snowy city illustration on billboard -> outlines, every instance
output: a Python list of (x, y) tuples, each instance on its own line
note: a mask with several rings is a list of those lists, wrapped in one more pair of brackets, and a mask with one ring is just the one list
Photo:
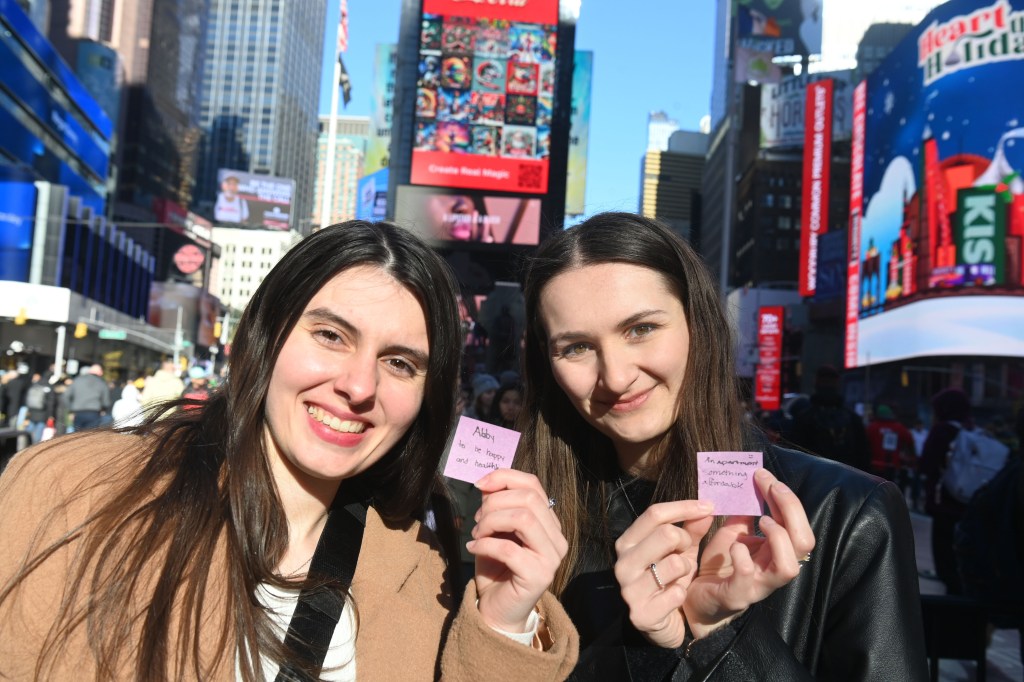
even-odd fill
[[(852, 163), (849, 307), (847, 339), (847, 366), (856, 366), (917, 355), (1024, 355), (1024, 308), (1022, 304), (1024, 218), (1024, 92), (1017, 84), (1024, 82), (1024, 0), (992, 2), (949, 2), (929, 14), (867, 80), (861, 106), (854, 104), (854, 158)], [(859, 175), (858, 148), (863, 149), (863, 175)], [(864, 132), (859, 145), (856, 128)]]

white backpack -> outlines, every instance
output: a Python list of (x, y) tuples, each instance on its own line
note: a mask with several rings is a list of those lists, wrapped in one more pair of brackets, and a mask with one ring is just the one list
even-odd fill
[(1005, 466), (1009, 452), (1009, 447), (980, 429), (968, 430), (956, 422), (950, 422), (960, 429), (956, 437), (951, 441), (947, 461), (947, 467), (943, 477), (943, 483), (956, 500), (966, 504), (978, 489), (993, 478)]

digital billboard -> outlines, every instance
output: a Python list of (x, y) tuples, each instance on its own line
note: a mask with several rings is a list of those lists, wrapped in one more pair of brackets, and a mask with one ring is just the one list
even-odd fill
[(804, 55), (821, 54), (822, 32), (822, 0), (735, 0), (735, 12), (738, 43), (741, 47), (756, 45), (759, 50), (776, 55)]
[(806, 106), (801, 215), (801, 231), (799, 275), (799, 290), (802, 296), (814, 296), (817, 284), (818, 238), (828, 230), (829, 186), (831, 164), (833, 81), (827, 79), (808, 85)]
[(397, 58), (397, 44), (377, 44), (376, 48), (373, 69), (373, 96), (371, 100), (369, 134), (367, 138), (367, 148), (364, 159), (362, 175), (366, 176), (387, 168), (389, 164), (389, 149), (391, 137)]
[(781, 403), (781, 368), (784, 316), (785, 309), (781, 306), (761, 306), (758, 310), (758, 364), (755, 376), (755, 400), (761, 409), (770, 410), (778, 410)]
[(1024, 356), (1024, 261), (1021, 248), (1024, 237), (1024, 129), (1024, 91), (1010, 85), (1024, 80), (1024, 0), (1001, 1), (990, 4), (953, 0), (932, 11), (854, 93), (845, 365), (854, 367), (918, 356), (957, 355)]
[(558, 0), (538, 0), (515, 4), (469, 3), (456, 0), (424, 0), (421, 28), (411, 179), (412, 184), (496, 191), (541, 194), (547, 192), (554, 95), (558, 13)]
[(589, 126), (591, 103), (591, 88), (594, 55), (592, 51), (575, 51), (572, 86), (570, 135), (566, 183), (565, 212), (568, 215), (582, 215), (584, 210), (587, 157), (589, 138)]
[(28, 282), (33, 238), (33, 226), (36, 208), (36, 189), (34, 184), (26, 182), (0, 182), (0, 280), (8, 280)]
[(780, 147), (798, 147), (804, 143), (805, 127), (805, 106), (808, 85), (827, 78), (833, 82), (833, 99), (832, 104), (833, 140), (849, 140), (851, 135), (853, 86), (851, 82), (852, 71), (838, 71), (834, 72), (806, 74), (785, 77), (779, 84), (766, 84), (761, 89), (760, 144), (761, 149)]
[(218, 189), (213, 218), (215, 223), (222, 226), (278, 230), (288, 230), (290, 226), (291, 204), (294, 192), (294, 180), (264, 175), (259, 175), (228, 169), (218, 169)]
[(507, 245), (537, 245), (539, 241), (541, 202), (540, 198), (491, 196), (480, 192), (409, 186), (398, 186), (395, 216), (396, 222), (416, 232), (426, 239), (437, 242)]
[(357, 190), (356, 219), (374, 221), (385, 220), (387, 208), (387, 197), (389, 177), (389, 168), (384, 168), (365, 176), (358, 181)]

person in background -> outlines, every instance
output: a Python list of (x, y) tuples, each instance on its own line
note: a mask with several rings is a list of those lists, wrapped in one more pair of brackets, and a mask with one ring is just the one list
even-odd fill
[(114, 428), (130, 428), (138, 426), (144, 421), (145, 414), (140, 399), (141, 391), (132, 383), (127, 383), (122, 390), (121, 397), (114, 404), (111, 410), (111, 415)]
[[(553, 235), (539, 247), (528, 266), (524, 287), (527, 326), (524, 373), (526, 395), (515, 467), (536, 474), (552, 498), (571, 549), (552, 585), (581, 634), (581, 653), (574, 680), (921, 680), (927, 677), (912, 528), (902, 495), (892, 484), (821, 457), (773, 446), (751, 429), (740, 408), (729, 322), (715, 283), (693, 247), (660, 222), (628, 213), (605, 213)], [(698, 453), (759, 450), (765, 466), (749, 473), (767, 505), (760, 516), (720, 516), (713, 503), (698, 500)]]
[(43, 433), (49, 420), (56, 418), (56, 395), (49, 381), (40, 374), (35, 372), (32, 376), (32, 382), (26, 392), (25, 403), (27, 410), (27, 428), (31, 435), (33, 444), (41, 442)]
[(954, 530), (957, 523), (964, 515), (966, 505), (957, 500), (944, 484), (943, 479), (952, 442), (962, 428), (972, 429), (974, 425), (970, 402), (965, 392), (957, 388), (948, 388), (936, 394), (932, 399), (934, 421), (924, 445), (919, 468), (924, 478), (925, 510), (932, 517), (931, 538), (931, 548), (938, 578), (945, 584), (948, 595), (962, 595), (961, 581), (957, 568), (953, 545)]
[(101, 426), (103, 415), (111, 408), (111, 403), (109, 387), (103, 378), (103, 367), (99, 363), (91, 365), (85, 365), (80, 369), (79, 374), (70, 385), (65, 395), (72, 422), (72, 427), (76, 432)]
[(815, 391), (810, 398), (810, 406), (795, 414), (788, 438), (792, 443), (809, 452), (826, 457), (866, 472), (870, 470), (870, 451), (863, 422), (858, 414), (845, 406), (840, 391), (840, 374), (834, 366), (826, 365), (818, 368), (815, 377)]
[[(393, 224), (352, 221), (320, 229), (291, 248), (258, 287), (235, 329), (230, 378), (200, 409), (148, 413), (145, 423), (128, 432), (99, 431), (53, 440), (18, 455), (0, 480), (0, 678), (8, 679), (226, 680), (486, 680), (565, 679), (576, 660), (579, 640), (564, 611), (546, 590), (567, 548), (546, 494), (535, 477), (513, 470), (493, 471), (476, 483), (487, 503), (472, 534), (477, 573), (458, 606), (440, 541), (453, 529), (439, 514), (437, 536), (423, 522), (432, 492), (442, 488), (437, 468), (452, 427), (461, 344), (454, 278), (441, 258), (411, 233)], [(320, 647), (307, 632), (319, 623)], [(332, 570), (347, 563), (354, 573)]]
[(916, 419), (910, 431), (914, 441), (915, 455), (915, 464), (912, 472), (911, 487), (911, 499), (912, 507), (916, 512), (924, 512), (923, 479), (923, 475), (921, 471), (921, 460), (924, 444), (927, 438), (928, 433), (928, 429), (921, 419)]
[(158, 404), (176, 400), (181, 397), (185, 387), (174, 362), (168, 359), (163, 361), (160, 368), (150, 377), (146, 381), (140, 398), (143, 406), (148, 410)]
[(182, 393), (182, 397), (192, 402), (186, 403), (185, 408), (192, 409), (200, 407), (199, 402), (207, 400), (210, 394), (210, 390), (208, 386), (208, 376), (206, 372), (202, 367), (194, 366), (188, 372), (189, 380), (189, 384)]
[(17, 370), (12, 371), (5, 375), (6, 380), (3, 385), (4, 412), (6, 416), (7, 426), (11, 428), (21, 428), (24, 416), (25, 395), (31, 382), (27, 365), (19, 364)]
[(466, 416), (485, 422), (487, 417), (496, 392), (500, 386), (499, 383), (492, 375), (484, 373), (476, 373), (473, 378), (471, 384), (473, 391), (472, 405), (467, 411)]
[(866, 433), (871, 451), (871, 473), (897, 483), (905, 495), (909, 481), (909, 476), (903, 473), (916, 465), (913, 437), (908, 429), (897, 420), (893, 411), (888, 405), (878, 405), (873, 417), (866, 428)]
[(520, 385), (512, 384), (499, 387), (491, 403), (491, 407), (484, 421), (513, 430), (522, 407), (523, 389)]

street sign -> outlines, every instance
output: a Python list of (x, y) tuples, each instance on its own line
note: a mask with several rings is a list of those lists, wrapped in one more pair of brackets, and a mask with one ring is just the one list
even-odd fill
[(100, 329), (98, 335), (100, 339), (113, 340), (126, 340), (127, 336), (127, 332), (125, 330), (105, 329)]

